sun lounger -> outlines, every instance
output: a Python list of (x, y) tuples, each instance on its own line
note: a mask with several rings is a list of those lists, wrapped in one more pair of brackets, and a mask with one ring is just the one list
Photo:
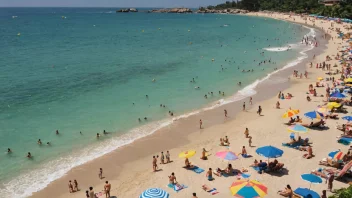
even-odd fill
[(339, 167), (339, 163), (328, 158), (324, 158), (323, 160), (319, 161), (319, 165), (327, 166), (337, 168)]
[(284, 165), (283, 163), (278, 163), (275, 167), (271, 168), (268, 167), (265, 171), (266, 173), (279, 172), (283, 169)]

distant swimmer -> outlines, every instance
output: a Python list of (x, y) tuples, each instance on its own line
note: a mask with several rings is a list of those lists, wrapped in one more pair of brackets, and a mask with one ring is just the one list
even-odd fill
[(226, 95), (224, 94), (226, 93), (222, 92), (222, 96)]
[(138, 121), (141, 122), (141, 120), (142, 119), (138, 118)]
[(207, 95), (205, 94), (204, 98), (207, 99)]
[(45, 143), (49, 146), (51, 145), (50, 142)]
[(146, 96), (147, 100), (149, 98), (147, 94)]
[(135, 105), (135, 103), (132, 104)]
[(100, 134), (98, 132), (96, 135), (97, 140), (98, 139), (100, 138)]
[(147, 120), (147, 117), (144, 117), (144, 120)]
[(37, 145), (42, 145), (41, 139), (39, 139), (37, 143), (39, 144)]
[(196, 89), (200, 89), (200, 87), (198, 86), (196, 87), (194, 88)]
[(83, 135), (81, 131), (80, 130), (80, 135)]
[(7, 150), (7, 153), (12, 153), (12, 151), (9, 147)]
[(56, 131), (56, 135), (59, 135), (59, 131), (57, 129)]
[(152, 82), (155, 82), (157, 80), (153, 79)]
[(103, 134), (105, 135), (109, 133), (105, 131), (107, 130), (103, 130)]
[(240, 86), (241, 86), (241, 82), (236, 83)]
[(32, 156), (30, 152), (27, 153), (27, 158), (32, 158)]

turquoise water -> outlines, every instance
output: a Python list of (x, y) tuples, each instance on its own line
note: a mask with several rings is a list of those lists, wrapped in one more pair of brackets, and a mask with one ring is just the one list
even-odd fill
[[(301, 47), (297, 46), (287, 52), (274, 48), (298, 43), (309, 30), (296, 25), (280, 21), (253, 17), (224, 15), (178, 14), (116, 13), (114, 9), (96, 8), (0, 8), (0, 147), (4, 154), (0, 154), (0, 193), (21, 197), (27, 196), (61, 176), (71, 168), (110, 151), (137, 138), (148, 134), (170, 122), (169, 110), (177, 116), (202, 108), (222, 98), (232, 98), (237, 91), (272, 72), (275, 67), (281, 68), (300, 55)], [(102, 134), (103, 129), (111, 133), (96, 140), (96, 133)], [(25, 157), (27, 152), (31, 152), (34, 157), (30, 161)], [(258, 66), (258, 61), (269, 60), (272, 62)], [(148, 117), (148, 121), (138, 122), (138, 118)], [(13, 149), (13, 154), (6, 154), (7, 147)], [(255, 71), (242, 74), (242, 69)], [(241, 88), (235, 84), (239, 81), (243, 82)], [(37, 139), (41, 139), (44, 145), (37, 144)], [(225, 96), (219, 95), (219, 91), (225, 92)], [(165, 104), (166, 108), (160, 108), (160, 104)], [(208, 100), (204, 98), (205, 94), (209, 95)], [(54, 133), (58, 128), (60, 135)], [(32, 184), (34, 178), (39, 182)], [(189, 82), (195, 77), (195, 83)], [(17, 193), (12, 192), (16, 186)], [(49, 141), (51, 146), (44, 144)]]

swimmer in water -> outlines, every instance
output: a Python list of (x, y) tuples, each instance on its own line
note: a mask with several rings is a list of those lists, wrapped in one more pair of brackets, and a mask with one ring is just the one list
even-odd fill
[(206, 95), (203, 97), (207, 99), (207, 95)]
[(241, 84), (241, 82), (236, 83), (240, 86)]
[(195, 89), (199, 89), (201, 87), (198, 86), (196, 87), (195, 88)]
[(9, 147), (7, 150), (7, 153), (12, 153), (12, 151)]
[(59, 135), (59, 131), (57, 129), (56, 131), (56, 135)]
[(50, 142), (45, 143), (49, 146), (51, 145)]
[(30, 158), (28, 159), (32, 158), (32, 156), (30, 152), (27, 153), (27, 158)]
[(147, 100), (148, 99), (148, 95), (146, 95)]
[(103, 134), (105, 135), (109, 133), (105, 131), (107, 130), (103, 130)]
[(37, 145), (42, 145), (41, 139), (39, 139), (37, 143), (39, 144)]
[(142, 119), (138, 118), (138, 121), (141, 122), (141, 120)]
[(98, 132), (96, 135), (97, 140), (98, 139), (100, 138), (100, 134)]
[(80, 135), (83, 135), (81, 131), (80, 130)]
[(147, 117), (145, 117), (144, 120), (147, 120)]

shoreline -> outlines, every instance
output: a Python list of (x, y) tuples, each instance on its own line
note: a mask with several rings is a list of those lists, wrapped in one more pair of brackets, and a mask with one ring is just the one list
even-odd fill
[[(67, 197), (66, 193), (59, 193), (63, 189), (67, 189), (66, 185), (68, 176), (71, 178), (77, 178), (78, 182), (83, 184), (83, 189), (87, 189), (87, 186), (77, 177), (90, 170), (98, 170), (99, 166), (97, 161), (103, 161), (107, 160), (107, 162), (112, 160), (111, 158), (119, 159), (125, 157), (123, 151), (131, 153), (138, 153), (138, 156), (132, 157), (127, 157), (128, 159), (124, 160), (125, 162), (112, 165), (112, 168), (104, 168), (104, 172), (108, 173), (107, 179), (112, 183), (114, 189), (115, 184), (120, 182), (114, 180), (126, 170), (131, 171), (130, 168), (126, 169), (123, 165), (127, 166), (130, 164), (138, 164), (146, 158), (154, 153), (167, 149), (178, 150), (181, 145), (183, 147), (195, 142), (190, 141), (191, 137), (201, 135), (203, 130), (196, 130), (197, 124), (188, 130), (184, 130), (181, 135), (179, 134), (170, 134), (170, 133), (171, 129), (162, 129), (146, 137), (137, 140), (132, 143), (119, 148), (114, 151), (87, 163), (74, 168), (68, 172), (65, 176), (51, 183), (43, 190), (33, 194), (33, 197), (45, 197), (52, 194), (55, 185), (55, 194), (60, 196)], [(226, 120), (224, 124), (211, 124), (210, 120), (217, 122), (222, 122), (220, 116), (206, 115), (208, 111), (199, 112), (197, 115), (193, 115), (190, 117), (206, 117), (204, 120), (206, 133), (213, 128), (223, 127), (221, 125), (236, 121), (237, 117), (244, 113), (237, 114), (240, 110), (240, 105), (235, 105), (234, 103), (240, 104), (243, 100), (239, 100), (231, 103), (220, 106), (227, 109), (230, 108), (229, 117), (237, 116), (233, 119)], [(258, 103), (265, 103), (270, 98), (277, 93), (277, 90), (286, 90), (289, 86), (287, 82), (282, 85), (277, 85), (276, 90), (269, 90), (273, 93), (265, 93), (268, 95)], [(291, 71), (281, 71), (271, 76), (277, 77), (276, 75), (283, 80), (282, 75), (291, 75)], [(218, 107), (209, 111), (214, 111), (209, 114), (222, 115), (222, 109)], [(152, 144), (154, 148), (149, 151), (143, 150), (143, 154), (138, 150), (151, 146), (147, 146), (153, 141), (157, 144)], [(189, 120), (198, 120), (193, 118), (188, 117), (188, 123), (184, 124), (188, 126), (195, 125)], [(146, 167), (144, 166), (132, 171), (136, 173), (143, 171)], [(179, 124), (177, 122), (171, 124), (168, 128), (177, 128)], [(297, 66), (285, 70), (296, 69), (300, 65), (305, 66), (304, 61)], [(92, 185), (103, 182), (93, 180), (89, 183)], [(73, 197), (82, 195), (83, 191), (71, 195)], [(111, 172), (116, 172), (116, 168), (120, 170), (121, 173), (115, 173), (111, 174)], [(210, 136), (215, 135), (214, 138), (219, 136), (219, 134), (206, 134)], [(262, 85), (261, 83), (255, 90), (259, 90)], [(117, 193), (118, 197), (125, 197), (120, 194), (122, 193)], [(172, 152), (173, 159), (175, 159), (175, 152)], [(291, 84), (296, 85), (295, 79)], [(147, 161), (149, 172), (149, 158)], [(261, 91), (257, 91), (257, 96)], [(178, 142), (174, 142), (178, 138), (179, 138)], [(158, 145), (161, 140), (162, 144)], [(143, 156), (143, 160), (139, 159)], [(97, 177), (93, 174), (95, 179)], [(181, 159), (176, 161), (182, 161)], [(116, 195), (113, 192), (112, 195)]]

